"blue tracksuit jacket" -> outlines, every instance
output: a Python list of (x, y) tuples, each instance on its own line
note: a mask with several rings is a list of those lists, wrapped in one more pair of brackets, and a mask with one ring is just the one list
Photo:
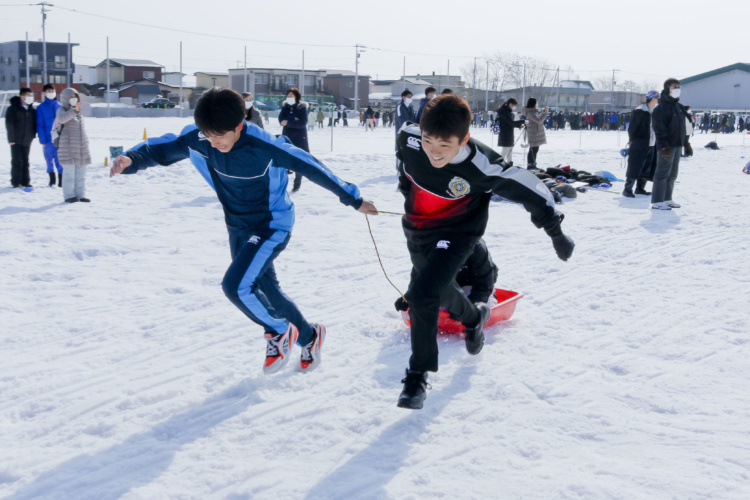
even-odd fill
[(130, 174), (155, 165), (167, 165), (189, 158), (204, 178), (214, 189), (224, 209), (226, 223), (230, 234), (242, 234), (267, 228), (290, 232), (294, 223), (294, 206), (287, 192), (288, 177), (287, 169), (300, 173), (315, 183), (337, 195), (343, 204), (357, 208), (361, 206), (362, 200), (357, 187), (341, 180), (309, 153), (293, 146), (283, 137), (278, 138), (253, 124), (245, 122), (239, 139), (228, 153), (223, 153), (214, 148), (195, 125), (187, 126), (178, 137), (171, 133), (156, 139), (150, 139), (129, 150), (126, 154), (134, 163), (122, 173)]

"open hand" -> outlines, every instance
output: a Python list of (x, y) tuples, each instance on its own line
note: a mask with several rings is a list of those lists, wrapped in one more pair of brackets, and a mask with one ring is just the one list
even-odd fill
[(110, 178), (116, 175), (122, 173), (126, 169), (132, 165), (132, 159), (123, 155), (121, 155), (113, 160), (113, 164), (110, 170)]

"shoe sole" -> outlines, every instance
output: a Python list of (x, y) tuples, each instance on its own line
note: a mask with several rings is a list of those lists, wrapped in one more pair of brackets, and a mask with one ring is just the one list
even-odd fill
[(296, 342), (298, 337), (298, 332), (297, 328), (290, 324), (290, 330), (283, 335), (289, 335), (289, 348), (286, 356), (282, 356), (278, 358), (275, 362), (268, 366), (263, 366), (263, 371), (265, 375), (270, 375), (276, 373), (286, 366), (289, 361), (289, 359), (293, 346)]
[(423, 408), (423, 401), (418, 404), (418, 406), (416, 405), (410, 405), (408, 401), (403, 401), (399, 400), (397, 404), (397, 407), (401, 408), (414, 410), (418, 410)]
[(307, 373), (313, 370), (319, 366), (321, 362), (321, 352), (322, 344), (324, 343), (327, 331), (324, 325), (320, 324), (318, 325), (319, 333), (312, 351), (312, 362), (306, 367), (302, 365), (301, 359), (299, 368), (301, 372)]

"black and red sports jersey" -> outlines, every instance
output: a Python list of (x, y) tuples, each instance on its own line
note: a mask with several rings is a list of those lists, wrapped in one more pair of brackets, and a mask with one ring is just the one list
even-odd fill
[(507, 166), (500, 155), (489, 147), (471, 138), (468, 143), (469, 154), (463, 161), (438, 168), (432, 166), (421, 144), (421, 131), (416, 124), (407, 124), (399, 132), (397, 139), (397, 156), (399, 160), (399, 188), (406, 198), (403, 225), (407, 238), (414, 243), (425, 242), (445, 233), (456, 233), (479, 238), (484, 234), (488, 218), (488, 209), (491, 196), (494, 192), (509, 200), (522, 204), (531, 215), (532, 222), (538, 227), (550, 228), (558, 222), (560, 215), (555, 209), (554, 199), (549, 189), (535, 176), (527, 170)]

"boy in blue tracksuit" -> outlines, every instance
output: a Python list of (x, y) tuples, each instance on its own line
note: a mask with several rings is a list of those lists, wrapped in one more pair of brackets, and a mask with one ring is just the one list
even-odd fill
[(214, 189), (223, 207), (230, 240), (232, 260), (221, 285), (227, 297), (254, 322), (264, 327), (267, 345), (264, 373), (275, 373), (286, 364), (292, 345), (297, 342), (302, 348), (300, 367), (301, 371), (311, 371), (320, 363), (320, 349), (325, 337), (325, 326), (307, 322), (294, 303), (281, 291), (272, 262), (287, 245), (294, 222), (294, 206), (287, 192), (287, 169), (300, 173), (339, 197), (341, 202), (363, 213), (375, 215), (377, 211), (372, 203), (362, 199), (357, 187), (341, 180), (310, 154), (291, 145), (285, 137), (278, 138), (254, 125), (244, 122), (245, 112), (243, 98), (230, 89), (212, 89), (203, 94), (195, 109), (195, 124), (185, 128), (178, 137), (171, 134), (139, 144), (115, 160), (109, 176), (120, 173), (131, 174), (154, 165), (167, 165), (189, 158), (204, 178)]
[[(43, 89), (45, 99), (36, 109), (36, 121), (37, 133), (40, 143), (43, 147), (44, 156), (47, 164), (47, 170), (49, 177), (49, 187), (54, 186), (56, 182), (61, 188), (63, 168), (58, 159), (57, 149), (52, 142), (51, 135), (51, 131), (55, 118), (57, 110), (61, 105), (56, 99), (55, 87), (51, 84), (46, 84)], [(55, 178), (55, 166), (58, 174), (57, 182)]]

